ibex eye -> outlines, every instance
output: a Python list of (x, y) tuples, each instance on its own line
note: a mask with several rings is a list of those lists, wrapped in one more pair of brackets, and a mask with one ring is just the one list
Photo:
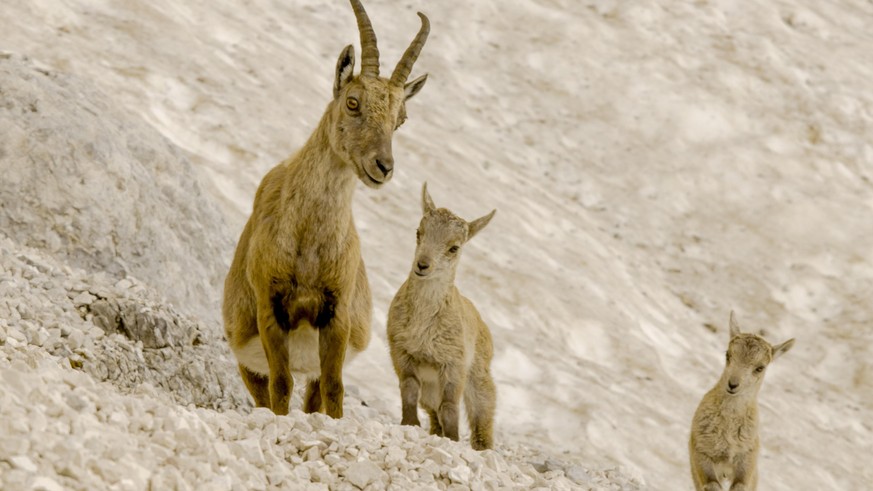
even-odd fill
[(347, 108), (354, 111), (354, 110), (358, 110), (359, 106), (359, 102), (356, 98), (352, 97), (348, 97), (346, 101)]
[(766, 367), (762, 366), (760, 366), (755, 369), (756, 373), (761, 373), (764, 369)]
[(455, 246), (451, 246), (449, 249), (449, 252), (453, 254), (458, 252), (459, 248), (456, 244)]

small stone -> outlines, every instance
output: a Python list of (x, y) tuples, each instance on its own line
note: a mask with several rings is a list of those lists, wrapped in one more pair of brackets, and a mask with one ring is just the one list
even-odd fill
[(429, 457), (439, 464), (444, 465), (450, 465), (453, 460), (453, 456), (446, 451), (437, 447), (433, 447), (431, 453)]
[(221, 441), (215, 441), (213, 444), (213, 448), (218, 459), (218, 463), (223, 465), (232, 459), (233, 455), (230, 450), (227, 444)]
[(313, 446), (304, 452), (304, 461), (316, 461), (321, 458), (321, 454), (320, 450), (318, 446)]
[(286, 474), (278, 469), (273, 469), (266, 473), (266, 477), (269, 484), (274, 487), (279, 487), (285, 479)]
[(33, 334), (31, 338), (31, 344), (42, 347), (48, 340), (50, 336), (48, 332), (45, 328), (40, 327), (40, 328), (36, 330)]
[(258, 428), (262, 428), (271, 422), (274, 422), (277, 418), (270, 408), (253, 408), (248, 418), (249, 420), (249, 428), (253, 429)]
[(570, 479), (578, 484), (587, 484), (590, 480), (590, 476), (587, 471), (587, 470), (580, 466), (572, 466), (565, 469), (565, 475)]
[(375, 464), (369, 461), (362, 461), (352, 463), (345, 472), (346, 479), (352, 484), (360, 489), (364, 489), (369, 484), (375, 482), (380, 481), (385, 473)]
[(391, 446), (388, 450), (387, 454), (385, 458), (386, 463), (390, 465), (394, 465), (399, 463), (406, 459), (407, 455), (406, 451), (401, 448), (395, 446)]
[(263, 466), (265, 462), (264, 456), (260, 446), (259, 440), (255, 438), (250, 438), (250, 439), (235, 441), (230, 444), (231, 451), (238, 457), (243, 459), (259, 467)]
[(119, 289), (123, 289), (125, 290), (131, 288), (133, 284), (130, 280), (125, 278), (118, 281), (114, 286)]
[(311, 471), (311, 476), (312, 481), (320, 483), (328, 484), (333, 483), (334, 477), (330, 469), (327, 465), (322, 462), (315, 462), (314, 467)]
[(11, 463), (14, 468), (20, 469), (27, 472), (33, 473), (37, 472), (38, 468), (34, 462), (27, 456), (23, 455), (19, 455), (11, 457), (7, 460)]
[[(30, 449), (31, 444), (29, 440), (25, 438), (10, 438), (0, 438), (0, 455), (13, 455), (18, 454), (25, 455)], [(22, 429), (21, 433), (26, 433), (27, 429)], [(1, 486), (0, 489), (4, 489)]]
[(72, 300), (73, 304), (77, 307), (84, 305), (90, 305), (96, 298), (87, 291), (83, 291), (75, 296)]
[(105, 331), (99, 327), (95, 326), (92, 326), (92, 327), (89, 331), (88, 335), (96, 340), (102, 339), (105, 335)]
[(27, 338), (24, 332), (17, 328), (11, 327), (7, 332), (8, 336), (7, 340), (14, 340), (20, 343), (27, 343)]
[(84, 343), (85, 338), (85, 334), (80, 330), (76, 329), (71, 331), (67, 339), (67, 343), (70, 348), (74, 350), (80, 348)]
[(295, 467), (294, 467), (293, 471), (294, 475), (298, 477), (300, 480), (307, 481), (312, 481), (311, 474), (311, 470), (308, 466), (300, 465)]
[(27, 303), (22, 302), (18, 305), (17, 309), (20, 315), (23, 320), (33, 320), (33, 313)]
[[(543, 465), (546, 471), (558, 470), (562, 470), (567, 466), (564, 462), (554, 459), (550, 458), (546, 459)], [(542, 472), (544, 471), (539, 471)]]
[(64, 488), (58, 483), (54, 480), (48, 477), (42, 476), (34, 479), (30, 487), (30, 491), (64, 491)]
[(459, 465), (449, 470), (448, 476), (453, 482), (465, 485), (469, 483), (471, 475), (471, 469), (467, 466), (463, 465)]

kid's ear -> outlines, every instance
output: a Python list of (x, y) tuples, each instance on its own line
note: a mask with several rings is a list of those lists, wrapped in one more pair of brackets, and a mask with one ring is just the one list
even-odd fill
[(734, 312), (732, 310), (730, 313), (729, 325), (730, 337), (729, 341), (735, 337), (740, 335), (741, 331), (739, 326), (735, 318)]
[(774, 360), (791, 349), (795, 343), (795, 339), (793, 338), (787, 341), (773, 347), (773, 360)]
[(427, 190), (427, 183), (424, 181), (422, 189), (422, 205), (423, 213), (426, 214), (436, 209), (433, 201)]
[(496, 213), (496, 209), (484, 216), (474, 220), (468, 223), (469, 231), (467, 240), (469, 240), (485, 227), (491, 220)]
[(341, 90), (352, 80), (355, 62), (354, 48), (352, 45), (348, 45), (340, 54), (336, 67), (335, 81), (333, 90), (334, 98), (337, 98)]

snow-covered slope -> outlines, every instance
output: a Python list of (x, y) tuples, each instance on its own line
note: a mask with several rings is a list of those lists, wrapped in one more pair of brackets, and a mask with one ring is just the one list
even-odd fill
[[(733, 308), (746, 329), (761, 331), (773, 342), (796, 336), (797, 346), (771, 369), (760, 397), (762, 422), (761, 489), (863, 489), (873, 478), (866, 457), (873, 453), (873, 375), (873, 245), (873, 95), (868, 87), (873, 74), (873, 4), (854, 2), (770, 1), (669, 3), (551, 0), (402, 3), (372, 0), (366, 3), (379, 37), (384, 67), (394, 62), (417, 29), (415, 9), (429, 13), (433, 31), (415, 70), (432, 74), (424, 91), (409, 104), (409, 119), (395, 138), (396, 177), (384, 190), (358, 192), (356, 213), (374, 293), (376, 335), (370, 348), (346, 372), (370, 407), (399, 417), (399, 399), (384, 340), (385, 309), (411, 264), (420, 185), (426, 179), (436, 202), (470, 218), (498, 207), (496, 220), (469, 247), (458, 276), (461, 289), (476, 302), (493, 331), (497, 353), (494, 368), (499, 393), (498, 440), (542, 446), (597, 466), (622, 463), (642, 475), (653, 489), (691, 489), (685, 450), (689, 420), (700, 397), (718, 377), (727, 337), (727, 313)], [(240, 230), (260, 176), (299, 145), (314, 126), (330, 93), (332, 70), (340, 48), (358, 38), (347, 2), (176, 2), (157, 0), (147, 3), (7, 2), (0, 9), (2, 47), (88, 80), (184, 150), (206, 180), (204, 185), (222, 206), (231, 229)]]

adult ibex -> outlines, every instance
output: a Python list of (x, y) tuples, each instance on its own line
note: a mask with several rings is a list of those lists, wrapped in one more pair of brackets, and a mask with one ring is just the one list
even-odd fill
[(333, 96), (317, 128), (298, 152), (272, 169), (263, 179), (255, 196), (253, 211), (241, 235), (225, 284), (223, 314), (227, 339), (237, 359), (242, 377), (257, 406), (271, 408), (275, 414), (287, 414), (293, 386), (292, 373), (309, 380), (303, 408), (308, 412), (322, 411), (337, 419), (343, 415), (342, 367), (348, 355), (365, 350), (370, 338), (371, 296), (351, 207), (357, 177), (369, 187), (378, 188), (391, 179), (393, 171), (392, 134), (406, 120), (405, 101), (414, 96), (425, 85), (426, 75), (405, 83), (429, 33), (429, 20), (420, 12), (422, 26), (388, 80), (379, 76), (379, 55), (374, 31), (360, 0), (350, 0), (357, 19), (362, 48), (361, 73), (354, 77), (354, 49), (350, 44), (341, 52), (336, 67)]

